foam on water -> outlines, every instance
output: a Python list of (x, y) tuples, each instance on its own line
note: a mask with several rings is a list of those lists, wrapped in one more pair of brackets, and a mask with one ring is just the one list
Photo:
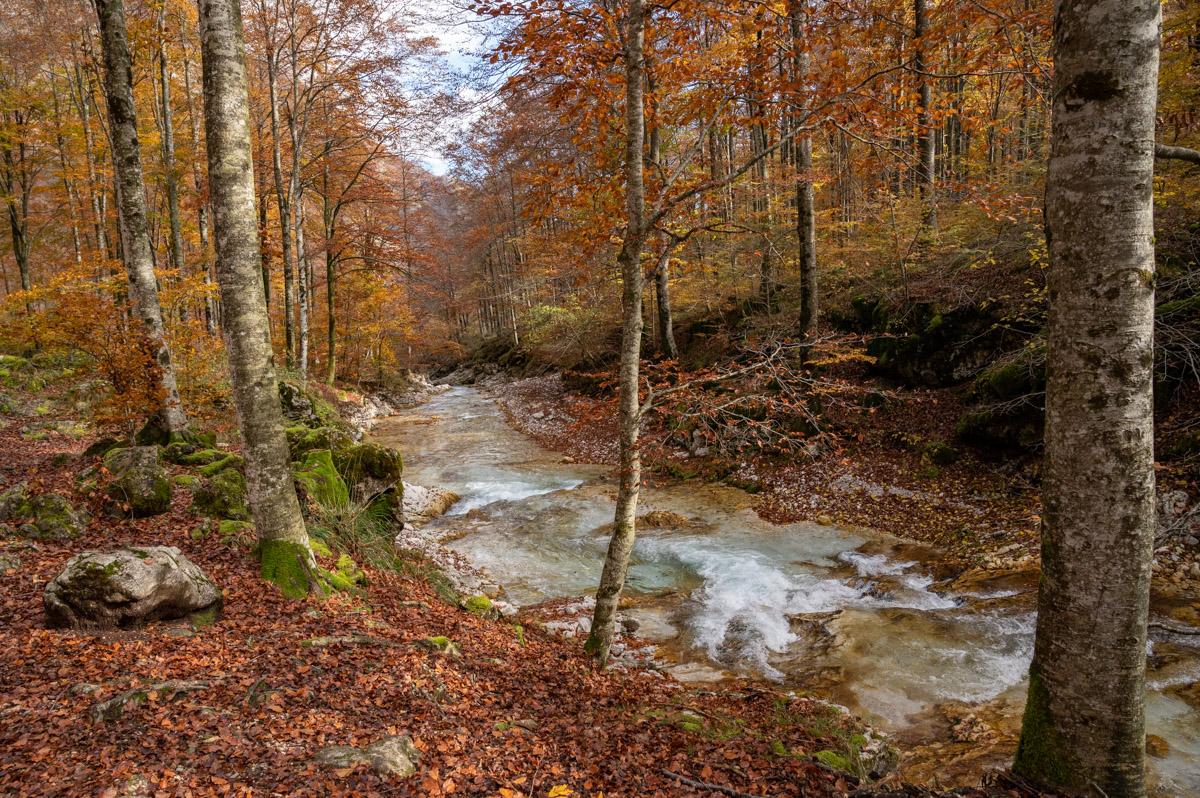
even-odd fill
[(507, 501), (517, 501), (562, 490), (570, 490), (582, 484), (584, 480), (552, 480), (549, 485), (543, 481), (529, 481), (514, 477), (510, 480), (468, 481), (458, 486), (461, 498), (446, 515), (464, 515), (471, 510), (485, 507), (496, 502)]

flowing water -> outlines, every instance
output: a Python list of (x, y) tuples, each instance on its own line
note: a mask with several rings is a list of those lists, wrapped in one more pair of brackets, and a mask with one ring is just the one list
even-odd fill
[[(669, 511), (688, 519), (686, 526), (640, 529), (627, 582), (643, 635), (657, 643), (680, 679), (709, 680), (738, 676), (767, 680), (827, 695), (892, 732), (914, 755), (906, 764), (909, 775), (938, 775), (944, 783), (1011, 759), (1033, 644), (1035, 574), (1012, 574), (963, 580), (929, 548), (880, 535), (806, 523), (773, 526), (750, 510), (750, 496), (735, 488), (691, 481), (667, 483), (643, 490), (638, 512)], [(473, 388), (454, 388), (404, 417), (383, 421), (372, 437), (403, 452), (406, 482), (452, 488), (463, 497), (446, 516), (432, 522), (459, 551), (506, 588), (506, 598), (520, 605), (595, 592), (615, 507), (616, 486), (608, 467), (569, 464), (511, 428), (494, 402)], [(1200, 659), (1190, 643), (1155, 644), (1147, 707), (1148, 730), (1169, 745), (1169, 756), (1150, 760), (1157, 796), (1200, 795)]]

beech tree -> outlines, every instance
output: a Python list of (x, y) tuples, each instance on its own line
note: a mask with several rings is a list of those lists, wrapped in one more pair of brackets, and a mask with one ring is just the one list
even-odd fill
[(1155, 523), (1152, 383), (1155, 268), (1153, 214), (1154, 143), (1161, 12), (1159, 0), (1094, 0), (1056, 4), (1055, 15), (1052, 139), (1045, 207), (1050, 263), (1048, 285), (1050, 298), (1046, 403), (1046, 453), (1043, 488), (1042, 563), (1035, 648), (1028, 697), (1014, 771), (1042, 782), (1107, 798), (1145, 796), (1144, 727), (1147, 618)]
[(123, 0), (96, 0), (105, 73), (105, 91), (108, 109), (123, 257), (136, 310), (154, 347), (163, 400), (159, 413), (161, 425), (168, 434), (177, 434), (187, 429), (187, 420), (182, 407), (163, 323), (154, 268), (155, 260), (147, 220), (144, 182), (133, 92), (132, 67)]
[(317, 587), (313, 554), (293, 484), (268, 327), (267, 309), (260, 271), (260, 247), (256, 215), (244, 42), (239, 0), (199, 0), (199, 11), (207, 150), (217, 275), (221, 298), (222, 324), (230, 365), (230, 375), (243, 448), (248, 496), (258, 534), (263, 577), (279, 585), (286, 595), (299, 596)]

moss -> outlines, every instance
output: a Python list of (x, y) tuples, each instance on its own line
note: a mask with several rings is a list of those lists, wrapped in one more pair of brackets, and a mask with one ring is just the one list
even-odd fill
[(523, 626), (519, 624), (514, 624), (513, 627), (516, 639), (519, 645), (523, 647), (526, 645)]
[[(202, 449), (186, 455), (180, 455), (178, 463), (185, 465), (195, 465), (202, 466), (223, 460), (230, 454), (218, 449)], [(167, 452), (164, 449), (164, 457)]]
[[(350, 586), (366, 583), (366, 575), (358, 566), (356, 562), (348, 555), (344, 553), (338, 557), (335, 567), (338, 576), (346, 580)], [(350, 588), (340, 588), (344, 590)]]
[(937, 442), (930, 442), (924, 448), (922, 455), (923, 458), (936, 465), (952, 465), (958, 460), (958, 453), (951, 447), (943, 443)]
[(355, 586), (353, 582), (340, 572), (323, 572), (322, 575), (332, 589), (338, 592), (350, 592), (354, 590)]
[(246, 501), (246, 487), (244, 478), (239, 471), (230, 469), (217, 474), (195, 491), (192, 506), (192, 510), (205, 517), (243, 521), (250, 519), (250, 513)]
[(173, 484), (189, 490), (194, 491), (203, 484), (201, 479), (195, 475), (187, 474), (179, 474), (170, 477), (169, 481)]
[(463, 608), (468, 611), (476, 615), (483, 616), (489, 614), (494, 608), (491, 601), (488, 597), (481, 595), (468, 597), (463, 603)]
[(823, 750), (814, 755), (816, 759), (827, 766), (839, 771), (847, 773), (853, 773), (853, 769), (849, 760), (845, 757), (831, 750)]
[(932, 333), (944, 325), (944, 320), (942, 314), (935, 314), (930, 320), (925, 330), (927, 334)]
[(217, 526), (217, 532), (223, 544), (240, 548), (244, 544), (253, 540), (255, 529), (254, 523), (236, 520), (221, 520)]
[(230, 470), (236, 470), (240, 472), (244, 465), (244, 460), (240, 455), (228, 454), (221, 459), (211, 462), (203, 466), (199, 470), (200, 474), (207, 477), (212, 477), (223, 472)]
[(210, 607), (192, 614), (189, 618), (192, 628), (197, 630), (205, 628), (214, 624), (220, 619), (221, 611), (220, 602)]
[(1172, 456), (1178, 458), (1186, 457), (1200, 453), (1200, 433), (1193, 433), (1182, 437), (1170, 448), (1169, 453)]
[(334, 450), (333, 463), (337, 471), (347, 483), (353, 485), (367, 478), (390, 484), (396, 484), (400, 482), (403, 470), (403, 462), (400, 453), (393, 449), (375, 443), (368, 443)]
[(313, 538), (310, 543), (315, 556), (324, 557), (332, 557), (334, 552), (325, 544), (319, 540)]
[(326, 508), (338, 509), (346, 507), (349, 503), (348, 487), (334, 467), (331, 453), (328, 449), (309, 452), (302, 463), (294, 471), (295, 478), (313, 499)]
[(348, 434), (336, 427), (326, 427), (312, 428), (301, 425), (286, 428), (286, 434), (291, 458), (298, 460), (303, 455), (311, 451), (324, 449), (335, 450), (343, 449), (352, 445), (352, 441)]
[(285, 597), (295, 599), (301, 599), (308, 595), (312, 575), (310, 569), (311, 550), (305, 545), (287, 540), (267, 539), (260, 542), (258, 549), (261, 565), (261, 575), (263, 579), (278, 586)]
[(1079, 782), (1077, 775), (1077, 759), (1063, 744), (1049, 712), (1051, 696), (1040, 675), (1031, 667), (1029, 692), (1023, 718), (1018, 746), (1013, 765), (1013, 771), (1037, 782), (1081, 789), (1088, 786)]

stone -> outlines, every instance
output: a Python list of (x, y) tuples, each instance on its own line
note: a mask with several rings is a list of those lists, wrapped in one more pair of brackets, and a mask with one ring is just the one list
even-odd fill
[(445, 636), (434, 636), (423, 638), (417, 641), (415, 645), (419, 648), (435, 653), (440, 653), (457, 658), (459, 655), (459, 648), (455, 643)]
[(408, 736), (389, 736), (375, 742), (363, 749), (350, 746), (334, 746), (321, 749), (313, 756), (316, 764), (336, 770), (343, 770), (366, 764), (381, 775), (399, 778), (406, 778), (412, 775), (420, 758), (420, 753)]
[(625, 616), (620, 619), (620, 624), (624, 633), (629, 634), (635, 633), (641, 628), (641, 623), (636, 618)]
[(281, 380), (278, 384), (281, 405), (284, 416), (287, 420), (308, 425), (319, 425), (320, 420), (313, 402), (299, 386)]
[(20, 567), (21, 563), (21, 559), (17, 555), (11, 554), (0, 553), (0, 574), (5, 574)]
[(353, 499), (362, 504), (381, 502), (386, 508), (392, 522), (403, 524), (403, 484), (402, 479), (403, 463), (400, 453), (388, 447), (373, 443), (364, 443), (333, 451), (333, 464), (347, 486)]
[(1170, 747), (1166, 740), (1156, 735), (1150, 734), (1146, 734), (1146, 754), (1155, 758), (1166, 758), (1170, 753)]
[(145, 518), (166, 512), (170, 509), (172, 487), (162, 463), (160, 448), (156, 446), (140, 446), (120, 449), (105, 456), (105, 463), (113, 479), (105, 488), (105, 492), (113, 501), (112, 508), (118, 517)]
[(43, 597), (47, 628), (107, 628), (140, 625), (149, 621), (177, 619), (219, 608), (223, 595), (213, 582), (175, 547), (156, 546), (138, 547), (127, 546), (110, 552), (86, 551), (72, 557), (61, 572), (46, 587)]
[(246, 521), (250, 519), (250, 511), (247, 504), (245, 480), (240, 471), (231, 468), (219, 472), (197, 488), (193, 495), (192, 510), (202, 517)]
[(687, 518), (677, 513), (659, 510), (655, 510), (645, 514), (638, 518), (638, 526), (644, 528), (689, 528), (693, 523)]
[(489, 599), (497, 599), (502, 591), (500, 585), (492, 583), (487, 583), (480, 586), (480, 592)]
[(45, 493), (29, 497), (27, 485), (22, 483), (0, 494), (0, 521), (21, 522), (17, 534), (33, 540), (67, 541), (78, 537), (84, 530), (90, 518), (86, 512), (78, 511), (63, 497), (54, 493)]
[(347, 433), (335, 427), (324, 427), (312, 428), (301, 425), (288, 427), (285, 431), (289, 447), (290, 456), (294, 460), (299, 460), (302, 455), (310, 451), (323, 449), (336, 450), (353, 445), (353, 441)]
[(332, 453), (328, 450), (309, 451), (304, 459), (294, 470), (295, 480), (307, 493), (310, 497), (325, 508), (342, 509), (349, 505), (349, 493), (346, 484), (334, 467)]
[(485, 595), (476, 595), (465, 599), (460, 603), (461, 608), (484, 619), (491, 620), (499, 620), (501, 615), (494, 605), (489, 597)]
[[(460, 498), (456, 493), (448, 489), (434, 486), (426, 487), (404, 482), (402, 494), (403, 500), (403, 513), (406, 522), (415, 525), (422, 524), (448, 511)], [(479, 518), (483, 513), (476, 513), (474, 517)], [(468, 519), (473, 517), (468, 513)]]

